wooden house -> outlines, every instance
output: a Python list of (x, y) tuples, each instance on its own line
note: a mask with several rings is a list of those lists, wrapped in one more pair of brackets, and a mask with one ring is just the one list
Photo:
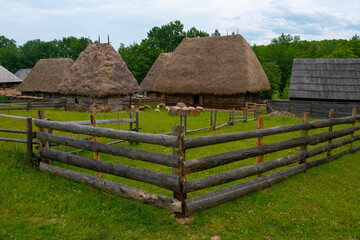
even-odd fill
[(290, 100), (278, 101), (270, 101), (270, 107), (274, 109), (288, 111), (299, 115), (303, 112), (308, 112), (315, 117), (328, 117), (330, 109), (334, 109), (335, 116), (349, 116), (352, 112), (352, 108), (356, 107), (360, 110), (360, 58), (354, 58), (352, 59), (294, 59), (290, 84), (289, 91), (289, 96)]
[(74, 63), (73, 59), (67, 58), (60, 58), (56, 59), (40, 59), (35, 65), (28, 75), (20, 85), (17, 91), (21, 91), (22, 95), (49, 98), (56, 98), (61, 97), (58, 91), (58, 87), (64, 79), (69, 78), (69, 72), (70, 68)]
[(257, 58), (252, 49), (243, 37), (238, 35), (205, 37), (201, 38), (185, 38), (174, 51), (166, 63), (160, 75), (155, 84), (155, 90), (165, 93), (165, 101), (167, 105), (176, 105), (177, 102), (183, 102), (188, 105), (193, 106), (202, 106), (206, 108), (224, 108), (222, 109), (235, 108), (240, 109), (244, 107), (246, 102), (260, 102), (260, 91), (270, 89), (270, 83)]
[(131, 95), (139, 91), (139, 85), (118, 52), (109, 44), (91, 44), (81, 53), (70, 69), (69, 77), (63, 80), (58, 89), (58, 92), (65, 96), (67, 104), (70, 107), (87, 109), (94, 103), (107, 104), (114, 110), (121, 108), (124, 104), (125, 101), (128, 101)]
[(171, 53), (161, 53), (158, 58), (154, 63), (144, 79), (140, 85), (140, 91), (143, 95), (149, 99), (152, 99), (158, 102), (162, 102), (164, 99), (164, 94), (154, 89), (155, 85), (155, 84), (161, 73), (166, 63), (171, 56)]
[(7, 69), (0, 65), (0, 88), (5, 89), (9, 89), (16, 88), (22, 81), (22, 79), (20, 79), (10, 72)]

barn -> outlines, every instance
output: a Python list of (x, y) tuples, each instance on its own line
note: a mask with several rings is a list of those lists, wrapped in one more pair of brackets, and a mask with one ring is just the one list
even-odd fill
[(278, 101), (270, 101), (269, 106), (274, 109), (292, 112), (299, 115), (303, 112), (308, 112), (315, 117), (328, 117), (330, 109), (334, 109), (335, 116), (339, 117), (351, 115), (353, 107), (357, 107), (360, 111), (360, 58), (354, 58), (352, 59), (294, 59), (289, 89), (289, 100)]
[(106, 104), (110, 106), (114, 110), (121, 108), (129, 99), (133, 93), (137, 93), (139, 90), (139, 85), (118, 52), (109, 44), (105, 43), (106, 44), (94, 44), (88, 45), (86, 49), (81, 53), (75, 62), (71, 67), (69, 72), (69, 76), (62, 81), (58, 88), (58, 92), (65, 96), (67, 105), (71, 108), (81, 108), (88, 109), (93, 103)]
[(22, 95), (39, 97), (50, 98), (58, 98), (62, 96), (58, 93), (58, 88), (60, 84), (65, 78), (69, 78), (69, 72), (70, 68), (74, 63), (73, 59), (67, 58), (56, 58), (52, 59), (40, 59), (35, 65), (29, 74), (20, 85), (17, 91), (21, 91)]
[(22, 79), (20, 79), (10, 72), (7, 69), (0, 65), (0, 88), (4, 89), (8, 89), (15, 88), (22, 82)]
[(144, 79), (140, 85), (140, 92), (149, 99), (154, 100), (157, 102), (161, 102), (164, 100), (164, 96), (161, 92), (157, 91), (156, 92), (154, 88), (156, 82), (160, 75), (166, 63), (171, 56), (171, 52), (167, 53), (161, 53), (157, 59), (154, 63)]
[(165, 101), (167, 105), (174, 105), (178, 102), (183, 102), (188, 105), (193, 106), (201, 106), (207, 108), (220, 108), (224, 109), (233, 108), (241, 109), (245, 106), (245, 102), (260, 102), (260, 92), (266, 90), (270, 89), (269, 81), (258, 60), (252, 49), (246, 41), (241, 35), (237, 35), (205, 37), (201, 38), (185, 38), (174, 51), (166, 63), (160, 75), (155, 84), (155, 91), (163, 92), (165, 95)]

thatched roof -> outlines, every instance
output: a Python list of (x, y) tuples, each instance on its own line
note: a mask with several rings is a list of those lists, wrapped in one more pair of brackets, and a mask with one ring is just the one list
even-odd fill
[(69, 77), (69, 68), (73, 65), (74, 61), (69, 58), (61, 58), (57, 59), (40, 59), (35, 65), (29, 74), (21, 84), (18, 88), (19, 91), (26, 92), (38, 92), (57, 93), (57, 89), (60, 84), (64, 79)]
[(60, 94), (77, 95), (96, 97), (104, 97), (114, 95), (125, 95), (138, 92), (139, 86), (132, 74), (128, 69), (126, 64), (123, 60), (118, 52), (109, 44), (91, 44), (81, 53), (76, 61), (70, 69), (71, 78), (65, 79), (59, 87)]
[(292, 99), (317, 99), (340, 100), (360, 100), (360, 58), (355, 59), (294, 59), (289, 91), (289, 97)]
[(19, 83), (23, 81), (17, 77), (13, 74), (7, 70), (7, 69), (0, 65), (0, 83)]
[(20, 69), (15, 73), (15, 77), (16, 76), (20, 79), (24, 80), (29, 74), (31, 70), (31, 68), (26, 68), (28, 69)]
[(171, 53), (161, 53), (157, 59), (154, 63), (144, 79), (141, 84), (140, 87), (141, 92), (150, 91), (154, 91), (154, 88), (156, 81), (160, 75), (162, 71), (164, 66), (170, 57), (171, 55)]
[(186, 38), (181, 42), (165, 65), (162, 72), (155, 85), (155, 90), (170, 93), (199, 94), (207, 93), (208, 94), (229, 95), (248, 92), (259, 92), (271, 88), (267, 77), (261, 66), (261, 65), (252, 49), (241, 35), (231, 35), (229, 36), (218, 36), (198, 38)]

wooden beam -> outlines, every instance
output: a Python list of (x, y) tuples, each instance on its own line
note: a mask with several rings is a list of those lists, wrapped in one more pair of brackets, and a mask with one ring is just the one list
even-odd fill
[[(257, 119), (257, 129), (263, 129), (263, 118), (261, 117), (262, 118)], [(265, 162), (264, 161), (264, 155), (259, 155), (261, 156), (257, 156), (257, 163)], [(263, 144), (263, 137), (258, 137), (258, 146), (262, 146)], [(259, 172), (258, 177), (262, 177), (264, 174)]]
[[(95, 127), (96, 127), (96, 119), (94, 115), (90, 115), (90, 121), (92, 126)], [(95, 151), (94, 150), (93, 155), (95, 160), (100, 160), (100, 156), (99, 152)], [(92, 136), (92, 141), (97, 143), (98, 141), (98, 137), (96, 136)], [(96, 177), (100, 178), (102, 177), (100, 172), (95, 172)]]
[[(356, 113), (357, 109), (355, 108), (353, 108), (352, 111), (352, 116), (355, 117), (356, 115)], [(351, 149), (353, 147), (353, 143), (351, 142), (349, 145), (349, 149)], [(354, 133), (350, 134), (350, 138), (354, 138), (354, 134), (352, 134)], [(351, 125), (354, 129), (355, 125), (355, 122)]]
[[(37, 110), (37, 118), (42, 120), (43, 122), (45, 118), (45, 112), (41, 110)], [(49, 148), (49, 144), (48, 142), (40, 141), (40, 147)], [(39, 132), (42, 132), (46, 133), (46, 128), (39, 126), (41, 127), (38, 127)], [(50, 159), (44, 158), (42, 158), (42, 162), (49, 164), (50, 164)]]
[(4, 129), (0, 128), (0, 132), (16, 133), (23, 134), (27, 134), (27, 131), (21, 130), (8, 129)]
[[(330, 109), (329, 114), (329, 119), (333, 119), (334, 115), (334, 109)], [(333, 126), (331, 125), (329, 125), (328, 130), (330, 133), (333, 129)], [(327, 153), (328, 158), (330, 155), (331, 157), (331, 148)], [(328, 142), (328, 144), (331, 144), (332, 140), (330, 139)]]
[[(304, 112), (303, 114), (302, 112), (301, 124), (305, 124), (309, 123), (309, 114), (308, 112)], [(301, 136), (307, 136), (308, 134), (308, 130), (304, 129), (302, 130), (301, 131)], [(307, 151), (307, 145), (303, 145), (301, 146), (300, 147), (300, 151)], [(306, 162), (306, 158), (299, 160), (299, 164), (302, 164)]]
[(33, 157), (33, 139), (32, 122), (32, 118), (30, 117), (28, 118), (27, 119), (27, 167), (29, 168), (31, 165)]

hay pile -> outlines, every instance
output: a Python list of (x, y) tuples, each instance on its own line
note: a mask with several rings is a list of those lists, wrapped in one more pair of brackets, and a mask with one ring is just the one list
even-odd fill
[(271, 116), (280, 116), (291, 117), (295, 117), (297, 116), (293, 113), (292, 113), (285, 111), (279, 111), (275, 110), (270, 113), (266, 115)]
[(19, 86), (17, 91), (28, 92), (36, 92), (57, 93), (59, 85), (61, 84), (63, 80), (69, 78), (69, 71), (74, 62), (71, 58), (61, 58), (59, 59), (40, 59), (35, 65), (32, 69), (29, 74)]
[(167, 62), (171, 55), (171, 53), (161, 53), (157, 59), (154, 63), (144, 79), (141, 84), (140, 87), (141, 92), (150, 91), (154, 91), (154, 88), (156, 81), (160, 75), (166, 62)]
[(168, 111), (170, 115), (175, 115), (179, 116), (181, 115), (185, 115), (185, 113), (189, 116), (199, 116), (201, 112), (193, 107), (187, 107), (184, 103), (180, 102), (175, 106), (171, 107), (168, 107)]
[(185, 38), (174, 51), (169, 59), (166, 63), (155, 85), (155, 90), (160, 92), (171, 93), (196, 94), (208, 94), (229, 95), (248, 92), (258, 92), (270, 89), (270, 83), (257, 58), (251, 47), (241, 35), (231, 35), (229, 36), (220, 36), (197, 38)]
[(107, 104), (94, 102), (90, 107), (90, 109), (89, 109), (91, 113), (96, 113), (109, 112), (113, 109)]
[(128, 69), (126, 64), (123, 60), (118, 52), (109, 44), (91, 44), (81, 53), (76, 61), (70, 69), (70, 77), (65, 79), (60, 85), (59, 88), (60, 93), (70, 95), (80, 95), (94, 97), (102, 97), (111, 96), (126, 95), (138, 92), (139, 86), (132, 74)]

